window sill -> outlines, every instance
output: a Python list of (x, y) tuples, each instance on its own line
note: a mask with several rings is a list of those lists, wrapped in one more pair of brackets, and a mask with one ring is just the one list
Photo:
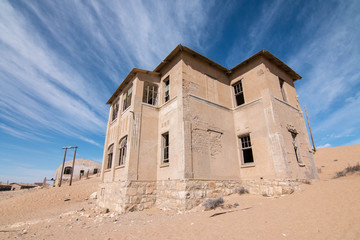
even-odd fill
[(104, 173), (112, 171), (111, 170), (111, 168), (107, 168), (109, 169), (105, 169), (104, 172)]
[(125, 168), (125, 165), (118, 165), (120, 166), (116, 166), (115, 169), (118, 169)]
[(111, 121), (110, 124), (111, 125), (113, 125), (116, 121), (117, 123), (118, 116), (117, 118)]
[(169, 163), (162, 163), (160, 166), (160, 168), (169, 167)]
[(129, 107), (122, 111), (121, 115), (123, 115), (130, 109), (131, 105)]
[(241, 168), (246, 168), (255, 167), (255, 163), (249, 163), (247, 164), (243, 164), (242, 163)]

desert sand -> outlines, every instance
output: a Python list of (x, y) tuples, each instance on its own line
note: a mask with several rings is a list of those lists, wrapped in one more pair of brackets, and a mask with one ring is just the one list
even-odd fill
[[(360, 239), (360, 173), (354, 173), (343, 177), (334, 179), (335, 173), (342, 170), (349, 165), (354, 165), (360, 161), (360, 155), (346, 156), (346, 151), (338, 156), (320, 149), (315, 155), (320, 179), (309, 184), (303, 184), (294, 194), (278, 197), (267, 197), (249, 194), (225, 196), (225, 206), (237, 203), (237, 207), (223, 209), (219, 208), (207, 211), (201, 206), (186, 212), (161, 211), (155, 208), (121, 215), (101, 209), (96, 206), (96, 200), (89, 198), (92, 193), (96, 191), (99, 178), (93, 178), (76, 182), (71, 186), (16, 191), (10, 192), (0, 192), (0, 239), (154, 239), (274, 239)], [(224, 213), (219, 215), (211, 216), (217, 213)]]

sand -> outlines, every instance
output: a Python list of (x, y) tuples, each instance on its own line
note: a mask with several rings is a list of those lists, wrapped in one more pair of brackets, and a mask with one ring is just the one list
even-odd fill
[[(278, 197), (267, 197), (247, 194), (241, 195), (236, 194), (225, 197), (225, 206), (238, 202), (239, 206), (226, 209), (219, 208), (214, 210), (206, 211), (200, 206), (188, 212), (182, 212), (162, 211), (155, 208), (121, 215), (111, 212), (106, 213), (104, 209), (97, 208), (94, 200), (89, 198), (90, 194), (96, 191), (99, 178), (94, 178), (75, 182), (73, 186), (67, 186), (44, 189), (22, 190), (15, 192), (0, 192), (0, 239), (151, 239), (281, 239), (360, 239), (360, 174), (356, 173), (336, 179), (331, 178), (338, 171), (342, 171), (344, 166), (355, 165), (356, 161), (345, 156), (345, 160), (341, 160), (341, 164), (329, 157), (329, 160), (319, 159), (318, 168), (327, 169), (320, 173), (320, 180), (302, 186), (294, 194)], [(216, 213), (224, 213), (212, 217)]]

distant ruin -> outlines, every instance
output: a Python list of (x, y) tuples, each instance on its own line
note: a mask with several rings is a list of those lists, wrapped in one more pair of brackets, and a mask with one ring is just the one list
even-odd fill
[[(100, 173), (101, 166), (102, 165), (92, 160), (85, 160), (82, 158), (75, 160), (75, 163), (73, 177), (73, 181), (80, 180), (81, 178), (86, 176)], [(72, 160), (65, 162), (64, 167), (63, 173), (62, 177), (64, 182), (66, 182), (70, 181), (71, 174), (72, 170)], [(62, 165), (61, 165), (57, 168), (55, 176), (55, 183), (53, 183), (57, 186), (59, 182), (61, 174), (61, 171)]]
[(145, 209), (154, 205), (162, 209), (190, 209), (197, 205), (205, 198), (234, 193), (236, 188), (243, 186), (251, 193), (270, 196), (290, 193), (304, 180), (318, 178), (308, 135), (294, 85), (294, 81), (301, 79), (298, 74), (268, 51), (262, 50), (230, 70), (184, 46), (179, 45), (152, 71), (134, 68), (107, 102), (111, 106), (107, 128), (98, 198), (98, 205), (121, 212)]

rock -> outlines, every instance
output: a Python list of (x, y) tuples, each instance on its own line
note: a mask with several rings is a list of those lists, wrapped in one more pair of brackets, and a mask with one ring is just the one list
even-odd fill
[(66, 199), (63, 200), (65, 201), (70, 201), (71, 199), (70, 198), (66, 198)]
[(88, 197), (91, 199), (97, 199), (97, 192), (95, 192), (93, 193)]

